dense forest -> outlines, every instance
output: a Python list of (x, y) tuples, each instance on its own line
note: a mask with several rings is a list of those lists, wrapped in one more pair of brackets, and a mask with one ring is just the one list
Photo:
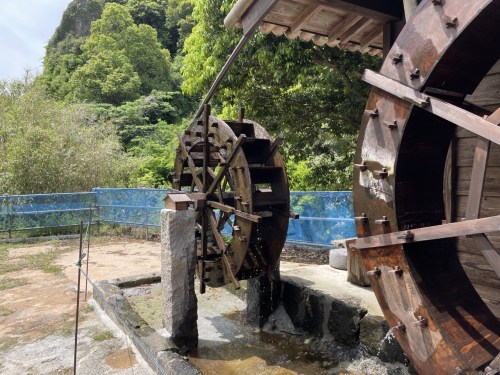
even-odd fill
[[(206, 91), (241, 36), (241, 30), (226, 31), (222, 21), (233, 4), (232, 0), (73, 0), (65, 11), (60, 24), (46, 47), (43, 73), (39, 76), (30, 75), (11, 81), (0, 81), (0, 149), (3, 156), (0, 162), (0, 194), (15, 194), (84, 191), (96, 186), (162, 187), (169, 185), (168, 179), (173, 163), (178, 134), (188, 125)], [(369, 88), (359, 80), (365, 68), (377, 69), (380, 62), (377, 58), (304, 42), (257, 33), (245, 48), (219, 89), (212, 103), (213, 113), (222, 118), (235, 118), (238, 107), (245, 107), (247, 116), (262, 124), (274, 135), (283, 134), (286, 141), (283, 149), (292, 190), (346, 190), (351, 188), (352, 161), (362, 112)]]

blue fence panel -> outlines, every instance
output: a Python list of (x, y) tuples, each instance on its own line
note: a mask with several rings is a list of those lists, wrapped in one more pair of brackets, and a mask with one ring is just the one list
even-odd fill
[(139, 226), (160, 227), (160, 211), (164, 206), (163, 199), (171, 189), (152, 189), (140, 188), (136, 189), (104, 188), (95, 188), (92, 190), (96, 195), (99, 208), (99, 215), (101, 222)]
[[(88, 221), (90, 207), (94, 210), (93, 222), (97, 221), (136, 226), (160, 227), (160, 210), (164, 207), (163, 199), (170, 189), (140, 189), (96, 188), (90, 193), (74, 193), (9, 196), (0, 196), (0, 232), (7, 232), (23, 230), (52, 228), (78, 225), (82, 221)], [(300, 214), (300, 219), (290, 221), (287, 240), (289, 242), (317, 245), (330, 245), (332, 240), (355, 237), (351, 192), (291, 192), (291, 210)]]
[(80, 221), (88, 221), (90, 209), (96, 206), (96, 198), (94, 193), (64, 193), (60, 194), (47, 194), (0, 196), (0, 232), (6, 232), (64, 227), (79, 225)]
[(332, 240), (355, 237), (355, 228), (353, 216), (352, 196), (352, 192), (345, 192), (335, 191), (331, 192), (290, 192), (291, 204), (291, 210), (300, 214), (299, 220), (290, 220), (289, 230), (287, 236), (287, 242), (292, 242), (317, 245), (331, 245)]

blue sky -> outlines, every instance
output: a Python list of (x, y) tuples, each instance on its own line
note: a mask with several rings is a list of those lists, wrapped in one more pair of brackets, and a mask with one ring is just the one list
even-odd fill
[(45, 46), (59, 24), (64, 11), (71, 0), (0, 0), (0, 80), (22, 77), (26, 68), (36, 72), (42, 72), (42, 62), (45, 51)]

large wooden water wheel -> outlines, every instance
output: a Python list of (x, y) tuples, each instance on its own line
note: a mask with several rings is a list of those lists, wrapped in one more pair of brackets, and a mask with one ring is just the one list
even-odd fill
[(238, 121), (224, 121), (209, 115), (209, 106), (206, 106), (204, 115), (192, 124), (180, 138), (180, 143), (177, 153), (172, 181), (172, 188), (192, 193), (200, 206), (198, 211), (196, 232), (198, 255), (197, 273), (201, 281), (202, 292), (205, 284), (216, 288), (231, 282), (238, 287), (238, 280), (247, 279), (273, 270), (280, 255), (286, 238), (289, 218), (289, 190), (283, 160), (277, 149), (283, 139), (279, 138), (273, 141), (263, 127), (253, 121), (244, 119), (241, 112)]
[[(500, 1), (424, 0), (419, 5), (394, 43), (379, 73), (366, 71), (364, 79), (374, 87), (367, 103), (358, 144), (354, 177), (354, 206), (358, 239), (354, 247), (361, 252), (373, 288), (392, 331), (420, 374), (454, 374), (485, 369), (500, 352), (500, 324), (493, 311), (499, 296), (480, 295), (481, 289), (470, 281), (471, 272), (466, 273), (461, 251), (468, 249), (469, 259), (485, 260), (489, 271), (483, 284), (494, 285), (499, 293), (500, 258), (499, 253), (500, 215), (498, 174), (500, 135), (500, 110), (482, 108), (470, 103), (470, 96), (498, 60), (500, 52)], [(456, 154), (450, 146), (466, 137), (470, 150), (470, 164), (462, 166), (461, 179), (457, 182)], [(499, 101), (498, 87), (486, 93)]]

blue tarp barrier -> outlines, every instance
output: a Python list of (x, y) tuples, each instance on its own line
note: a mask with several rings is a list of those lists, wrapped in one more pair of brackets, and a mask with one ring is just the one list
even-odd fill
[[(89, 211), (92, 210), (93, 222), (102, 222), (126, 225), (158, 228), (160, 224), (160, 211), (164, 206), (163, 199), (170, 189), (143, 189), (95, 188), (89, 193), (47, 194), (11, 196), (0, 196), (0, 232), (9, 232), (27, 230), (56, 228), (79, 225), (80, 221), (88, 222)], [(351, 192), (291, 192), (291, 210), (300, 214), (300, 220), (290, 220), (287, 242), (315, 245), (330, 245), (332, 240), (355, 237)]]

